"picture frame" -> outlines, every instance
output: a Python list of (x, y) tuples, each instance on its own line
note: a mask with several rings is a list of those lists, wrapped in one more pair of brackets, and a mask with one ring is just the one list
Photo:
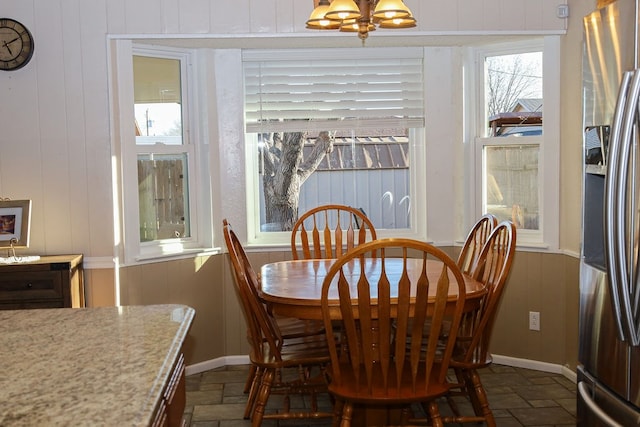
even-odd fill
[(31, 200), (0, 200), (0, 248), (19, 247), (25, 248), (29, 246), (30, 222), (31, 212)]

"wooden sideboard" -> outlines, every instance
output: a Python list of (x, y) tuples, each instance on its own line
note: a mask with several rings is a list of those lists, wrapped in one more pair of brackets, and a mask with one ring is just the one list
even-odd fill
[(77, 307), (85, 307), (83, 268), (83, 255), (56, 255), (54, 256), (43, 256), (37, 261), (6, 264), (0, 264), (0, 309), (21, 309)]
[(181, 427), (184, 425), (183, 420), (183, 416), (186, 405), (186, 384), (184, 354), (180, 353), (171, 372), (169, 379), (162, 394), (162, 398), (155, 410), (151, 427)]

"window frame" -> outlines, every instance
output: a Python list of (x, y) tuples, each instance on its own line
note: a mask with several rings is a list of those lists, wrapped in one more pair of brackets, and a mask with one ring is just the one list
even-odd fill
[[(483, 180), (484, 148), (488, 146), (501, 146), (539, 144), (538, 171), (538, 189), (540, 209), (539, 231), (518, 229), (517, 244), (520, 247), (555, 250), (559, 248), (559, 184), (560, 128), (560, 99), (559, 95), (560, 65), (560, 40), (558, 36), (546, 36), (538, 39), (517, 42), (489, 45), (471, 49), (473, 65), (469, 67), (472, 71), (472, 82), (470, 86), (475, 87), (475, 101), (469, 106), (474, 110), (471, 114), (475, 121), (475, 125), (470, 126), (470, 135), (469, 139), (472, 143), (472, 160), (474, 172), (470, 173), (470, 191), (474, 200), (471, 218), (476, 218), (482, 215), (482, 202), (485, 189)], [(487, 136), (485, 92), (485, 72), (484, 61), (487, 56), (493, 56), (532, 52), (540, 50), (543, 54), (543, 94), (544, 110), (543, 131), (541, 136), (500, 137)]]
[[(210, 191), (206, 190), (208, 179), (208, 162), (206, 158), (205, 144), (199, 136), (200, 132), (193, 119), (198, 116), (198, 106), (197, 93), (194, 91), (197, 65), (194, 51), (186, 49), (159, 47), (136, 44), (129, 40), (119, 40), (115, 48), (118, 61), (115, 69), (117, 82), (118, 117), (120, 140), (116, 142), (114, 152), (121, 165), (120, 174), (117, 189), (120, 193), (120, 206), (114, 206), (115, 216), (119, 219), (122, 245), (120, 245), (121, 265), (149, 262), (159, 259), (182, 257), (208, 250), (212, 244), (211, 225), (207, 226), (205, 218), (211, 218)], [(186, 154), (187, 167), (188, 208), (190, 219), (190, 236), (144, 242), (140, 242), (140, 224), (137, 167), (138, 154)], [(134, 122), (127, 117), (133, 117), (134, 106), (133, 55), (179, 60), (181, 69), (182, 131), (182, 144), (136, 144)]]
[[(418, 197), (427, 193), (426, 162), (426, 136), (425, 125), (421, 128), (409, 128), (409, 139), (410, 149), (409, 171), (411, 206), (410, 215), (410, 228), (404, 229), (375, 229), (379, 238), (390, 237), (402, 237), (426, 240), (427, 236), (426, 224), (427, 208), (426, 196)], [(245, 130), (244, 137), (245, 150), (244, 154), (246, 195), (247, 235), (247, 245), (267, 247), (289, 245), (291, 237), (291, 232), (263, 232), (260, 228), (260, 213), (259, 175), (249, 172), (259, 170), (258, 143), (256, 133), (251, 133)], [(385, 59), (385, 52), (389, 53), (388, 49), (382, 48), (377, 48), (364, 51), (360, 49), (332, 49), (328, 50), (333, 58), (342, 56), (352, 59), (370, 58), (372, 56)], [(286, 59), (290, 60), (310, 58), (308, 53), (301, 53), (299, 49), (286, 49), (276, 51), (281, 55), (290, 55)], [(423, 63), (421, 70), (423, 77), (423, 93), (425, 74), (425, 51), (420, 48), (420, 53)], [(257, 53), (258, 57), (272, 58), (272, 53), (264, 50)], [(360, 122), (359, 129), (373, 128)], [(313, 51), (313, 56), (318, 56), (322, 49)], [(393, 55), (399, 55), (399, 49), (393, 49)], [(399, 119), (397, 123), (405, 123), (406, 119)], [(385, 120), (384, 127), (390, 126), (389, 122)], [(426, 108), (424, 96), (422, 110)], [(416, 48), (408, 48), (416, 54)]]

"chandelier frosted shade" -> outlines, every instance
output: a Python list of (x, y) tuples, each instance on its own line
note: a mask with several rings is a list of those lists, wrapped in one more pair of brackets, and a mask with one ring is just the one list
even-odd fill
[(338, 29), (341, 25), (341, 21), (332, 19), (326, 18), (326, 15), (329, 10), (330, 5), (329, 0), (320, 0), (318, 5), (312, 12), (309, 18), (306, 23), (306, 27), (312, 29)]
[(416, 26), (416, 20), (409, 9), (402, 0), (318, 0), (315, 7), (306, 23), (306, 27), (310, 29), (339, 29), (340, 31), (357, 32), (359, 37), (364, 41), (368, 36), (368, 32), (376, 30), (376, 25), (382, 28), (408, 28)]
[(361, 14), (359, 8), (353, 0), (333, 0), (330, 5), (329, 9), (325, 16), (330, 19), (337, 19), (342, 20), (359, 18)]
[(407, 6), (404, 4), (402, 0), (379, 0), (375, 7), (373, 14), (373, 18), (383, 19), (385, 20), (402, 18), (410, 16), (411, 13)]

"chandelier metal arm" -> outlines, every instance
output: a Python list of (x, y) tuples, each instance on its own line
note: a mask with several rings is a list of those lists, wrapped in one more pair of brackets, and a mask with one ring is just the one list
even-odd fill
[(371, 23), (371, 2), (376, 0), (359, 0), (359, 7), (361, 14), (358, 20), (358, 35), (360, 39), (364, 40), (368, 37), (369, 27)]

